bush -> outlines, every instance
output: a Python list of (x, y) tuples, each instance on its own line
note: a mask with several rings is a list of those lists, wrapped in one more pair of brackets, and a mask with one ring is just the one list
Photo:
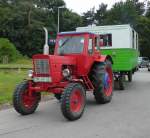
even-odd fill
[(21, 56), (17, 50), (16, 49), (13, 43), (11, 43), (8, 39), (4, 38), (0, 38), (0, 63), (7, 63), (11, 62), (16, 61), (17, 58)]

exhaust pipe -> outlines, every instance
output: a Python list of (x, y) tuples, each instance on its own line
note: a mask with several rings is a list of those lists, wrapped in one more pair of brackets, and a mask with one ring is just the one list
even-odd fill
[(43, 51), (44, 56), (45, 55), (49, 55), (49, 51), (48, 40), (48, 31), (44, 26), (43, 28), (45, 32), (45, 43)]

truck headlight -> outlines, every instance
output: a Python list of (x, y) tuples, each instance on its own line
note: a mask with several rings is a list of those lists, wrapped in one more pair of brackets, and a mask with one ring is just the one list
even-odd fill
[(65, 78), (70, 76), (70, 70), (68, 69), (64, 69), (62, 72), (62, 73)]
[(33, 70), (29, 70), (28, 73), (28, 77), (30, 77), (30, 79), (33, 75)]

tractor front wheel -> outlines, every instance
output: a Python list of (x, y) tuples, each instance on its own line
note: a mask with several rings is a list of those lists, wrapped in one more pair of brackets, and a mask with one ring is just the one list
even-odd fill
[(71, 121), (73, 121), (79, 119), (82, 115), (84, 111), (85, 105), (85, 100), (86, 98), (85, 91), (82, 85), (81, 85), (77, 83), (72, 83), (68, 85), (65, 89), (61, 97), (61, 110), (65, 118), (66, 118)]
[(41, 94), (39, 93), (32, 93), (32, 95), (29, 95), (28, 86), (28, 81), (26, 81), (22, 83), (17, 86), (15, 92), (14, 90), (13, 99), (13, 105), (16, 111), (21, 114), (24, 115), (26, 115), (34, 113), (36, 109), (38, 106), (39, 102), (41, 98)]

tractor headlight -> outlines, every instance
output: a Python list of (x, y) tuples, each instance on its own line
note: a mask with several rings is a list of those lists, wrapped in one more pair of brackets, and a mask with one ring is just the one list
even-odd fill
[(33, 72), (34, 71), (30, 70), (28, 72), (28, 77), (32, 78), (31, 77), (33, 76)]
[(62, 73), (65, 78), (70, 76), (70, 74), (71, 74), (69, 69), (64, 69), (62, 72)]

